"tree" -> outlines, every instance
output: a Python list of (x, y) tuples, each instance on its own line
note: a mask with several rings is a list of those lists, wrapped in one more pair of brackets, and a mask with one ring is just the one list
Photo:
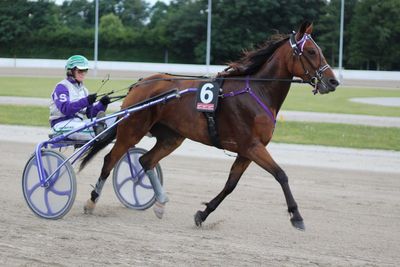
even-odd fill
[[(288, 0), (284, 1), (272, 0), (253, 0), (250, 5), (248, 0), (213, 0), (212, 17), (212, 32), (211, 63), (219, 64), (236, 59), (240, 56), (240, 51), (244, 48), (251, 48), (265, 41), (267, 37), (277, 31), (285, 33), (296, 30), (299, 24), (305, 19), (317, 21), (321, 14), (321, 10), (325, 5), (325, 0)], [(164, 34), (163, 38), (169, 49), (174, 51), (181, 62), (205, 63), (207, 14), (207, 0), (194, 0), (190, 1), (176, 0), (170, 3), (169, 8), (162, 10), (167, 13), (161, 19), (157, 17), (157, 22), (153, 24), (153, 15), (150, 24), (153, 31)]]
[[(338, 64), (339, 45), (340, 35), (340, 20), (341, 0), (331, 0), (325, 8), (324, 7), (323, 14), (320, 21), (316, 26), (317, 38), (318, 43), (323, 51), (325, 55), (327, 60), (331, 66), (337, 66)], [(344, 38), (343, 42), (344, 52), (344, 64), (346, 67), (346, 55), (349, 55), (349, 47), (348, 45), (351, 37), (350, 32), (347, 28), (349, 25), (353, 15), (355, 6), (358, 0), (346, 0), (344, 10)]]
[(399, 69), (400, 47), (397, 40), (400, 40), (400, 21), (397, 19), (400, 15), (400, 2), (397, 0), (387, 0), (383, 1), (375, 0), (363, 0), (358, 2), (355, 8), (355, 12), (349, 28), (351, 33), (350, 48), (351, 51), (349, 61), (350, 66), (355, 68), (385, 70)]
[(28, 4), (26, 0), (5, 0), (0, 2), (0, 43), (3, 46), (7, 46), (9, 47), (14, 45), (16, 41), (29, 33), (29, 8)]
[(149, 15), (149, 4), (142, 0), (119, 0), (116, 6), (116, 13), (120, 18), (124, 26), (132, 27), (141, 28), (147, 20)]
[(89, 2), (86, 0), (73, 0), (71, 1), (64, 1), (60, 9), (61, 10), (60, 19), (61, 22), (68, 27), (77, 29), (82, 28), (89, 28), (93, 27), (94, 21), (94, 2)]
[(274, 0), (253, 0), (250, 5), (247, 0), (216, 0), (213, 13), (213, 33), (212, 37), (213, 43), (213, 47), (212, 54), (214, 63), (221, 64), (239, 58), (241, 49), (251, 49), (261, 44), (271, 35), (278, 32), (287, 34), (294, 30), (305, 20), (318, 21), (321, 14), (321, 10), (325, 5), (325, 1), (321, 0), (288, 0), (284, 1)]

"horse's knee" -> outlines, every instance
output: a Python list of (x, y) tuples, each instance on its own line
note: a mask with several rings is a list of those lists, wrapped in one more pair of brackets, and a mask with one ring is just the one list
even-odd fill
[(279, 170), (274, 176), (274, 177), (276, 180), (277, 181), (282, 185), (283, 184), (288, 183), (288, 177), (284, 171), (283, 170)]

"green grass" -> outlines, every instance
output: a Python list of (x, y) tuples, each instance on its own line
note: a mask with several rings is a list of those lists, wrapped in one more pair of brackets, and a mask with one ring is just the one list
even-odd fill
[(393, 150), (400, 151), (400, 128), (396, 128), (376, 127), (355, 125), (326, 123), (279, 122), (278, 121), (272, 141), (275, 142), (301, 144), (314, 144), (339, 147), (359, 148), (378, 149)]
[(0, 105), (0, 124), (22, 125), (31, 126), (42, 126), (49, 127), (49, 121), (48, 123), (49, 113), (49, 109), (44, 107), (21, 106), (9, 105)]
[[(292, 110), (334, 113), (357, 114), (383, 116), (391, 116), (400, 117), (400, 108), (396, 107), (388, 107), (350, 102), (349, 99), (355, 97), (400, 97), (400, 89), (370, 88), (360, 88), (339, 86), (335, 92), (325, 95), (313, 95), (311, 91), (313, 89), (308, 85), (293, 84), (288, 96), (282, 107), (283, 110)], [(49, 98), (52, 91), (61, 78), (45, 78), (31, 77), (27, 78), (21, 77), (0, 77), (0, 96), (13, 96), (36, 97)], [(100, 93), (107, 92), (113, 89), (115, 90), (124, 89), (134, 82), (134, 80), (111, 80), (101, 89)], [(88, 78), (85, 82), (86, 85), (91, 92), (96, 92), (101, 84), (101, 78), (97, 79)]]
[[(319, 123), (287, 122), (278, 122), (273, 141), (278, 142), (301, 144), (312, 144), (343, 147), (400, 150), (400, 128), (392, 128), (358, 126), (341, 124)], [(357, 114), (400, 117), (400, 108), (354, 103), (348, 100), (354, 97), (400, 97), (400, 90), (395, 89), (373, 88), (339, 87), (336, 92), (325, 95), (312, 95), (310, 86), (294, 84), (291, 89), (282, 109), (289, 110), (307, 111), (333, 113)], [(49, 98), (55, 85), (62, 78), (20, 77), (0, 77), (0, 96), (16, 96)], [(49, 127), (48, 120), (49, 111), (47, 107), (15, 106), (11, 105), (0, 105), (0, 124), (11, 124)], [(110, 80), (99, 93), (126, 88), (135, 80)], [(101, 85), (101, 79), (88, 79), (84, 82), (91, 92), (95, 92)]]
[[(342, 124), (316, 123), (284, 122), (278, 122), (272, 142), (278, 142), (298, 144), (311, 144), (341, 147), (359, 148), (382, 149), (400, 151), (400, 128), (386, 128), (380, 127), (358, 126)], [(22, 106), (4, 105), (0, 105), (0, 124), (8, 124), (34, 126), (40, 126), (49, 127), (48, 118), (49, 113), (48, 108), (40, 107)]]
[(335, 92), (324, 95), (318, 94), (314, 96), (312, 93), (312, 88), (307, 85), (296, 85), (293, 85), (282, 107), (283, 110), (292, 110), (318, 112), (334, 113), (355, 114), (400, 117), (400, 108), (396, 107), (389, 107), (351, 102), (350, 99), (357, 97), (400, 97), (400, 89), (368, 88), (360, 88), (339, 86)]
[[(58, 78), (30, 77), (0, 77), (0, 96), (11, 96), (28, 97), (49, 98), (57, 83), (61, 81), (62, 77)], [(100, 93), (108, 92), (112, 90), (118, 90), (126, 88), (130, 85), (136, 81), (134, 80), (120, 80), (109, 80), (103, 87), (99, 92)], [(96, 92), (100, 87), (102, 83), (102, 78), (96, 79), (89, 78), (85, 80), (85, 86), (88, 88), (90, 92)], [(127, 92), (127, 90), (120, 90), (124, 92)]]

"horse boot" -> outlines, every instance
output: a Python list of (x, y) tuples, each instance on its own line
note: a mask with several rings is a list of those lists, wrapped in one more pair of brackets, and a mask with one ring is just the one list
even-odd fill
[(91, 198), (87, 200), (86, 204), (84, 206), (84, 214), (93, 214), (93, 212), (96, 206), (96, 202), (97, 202), (99, 198), (103, 187), (105, 183), (106, 179), (103, 179), (100, 177), (97, 182), (94, 188), (91, 193)]
[(155, 174), (154, 170), (148, 170), (145, 172), (149, 178), (150, 181), (154, 191), (155, 192), (156, 202), (154, 203), (153, 210), (157, 218), (162, 219), (163, 216), (165, 211), (165, 205), (169, 200), (158, 178)]

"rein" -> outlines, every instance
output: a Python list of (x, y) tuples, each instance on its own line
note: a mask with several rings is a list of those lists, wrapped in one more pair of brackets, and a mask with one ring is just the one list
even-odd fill
[[(255, 82), (287, 82), (294, 83), (309, 84), (314, 87), (313, 93), (316, 94), (318, 91), (317, 86), (319, 82), (324, 84), (323, 77), (323, 73), (331, 67), (327, 64), (322, 66), (322, 58), (320, 48), (315, 42), (309, 34), (304, 34), (302, 39), (296, 42), (295, 31), (290, 35), (289, 42), (294, 54), (299, 58), (305, 74), (310, 78), (308, 81), (301, 79), (290, 79), (268, 78), (250, 78), (249, 76), (243, 77), (214, 77), (201, 76), (179, 75), (167, 73), (162, 74), (176, 76), (172, 78), (159, 78), (148, 80), (140, 80), (129, 87), (130, 89), (145, 84), (161, 81), (183, 81), (187, 80), (208, 81), (211, 79), (216, 79), (222, 81), (230, 80), (235, 81), (245, 81), (246, 85), (242, 90), (234, 91), (220, 95), (221, 98), (236, 96), (245, 93), (249, 93), (251, 97), (255, 100), (276, 124), (276, 120), (275, 116), (268, 106), (266, 106), (250, 87), (250, 81)], [(315, 71), (315, 75), (313, 77), (307, 68), (306, 68), (302, 59), (304, 57), (308, 64), (315, 69), (309, 58), (303, 54), (304, 47), (307, 40), (309, 40), (316, 46), (320, 60), (320, 67)], [(112, 99), (111, 103), (119, 100), (125, 97), (127, 94), (126, 95), (114, 96), (109, 97)], [(197, 88), (189, 88), (182, 91), (187, 92), (197, 90)], [(111, 92), (103, 94), (101, 95), (111, 95), (116, 91), (112, 90)]]
[[(224, 80), (243, 81), (250, 80), (253, 82), (267, 82), (265, 81), (274, 82), (272, 81), (283, 82), (298, 83), (305, 84), (313, 84), (311, 80), (309, 81), (305, 81), (301, 79), (289, 79), (267, 78), (252, 78), (244, 77), (246, 78), (236, 77), (214, 77), (215, 78), (213, 79)], [(162, 74), (169, 75), (178, 76), (178, 78), (160, 78), (142, 81), (138, 81), (138, 82), (132, 85), (132, 86), (136, 87), (141, 85), (159, 81), (172, 81), (191, 80), (204, 81), (208, 81), (213, 78), (213, 77), (197, 76), (184, 76), (166, 73)]]

